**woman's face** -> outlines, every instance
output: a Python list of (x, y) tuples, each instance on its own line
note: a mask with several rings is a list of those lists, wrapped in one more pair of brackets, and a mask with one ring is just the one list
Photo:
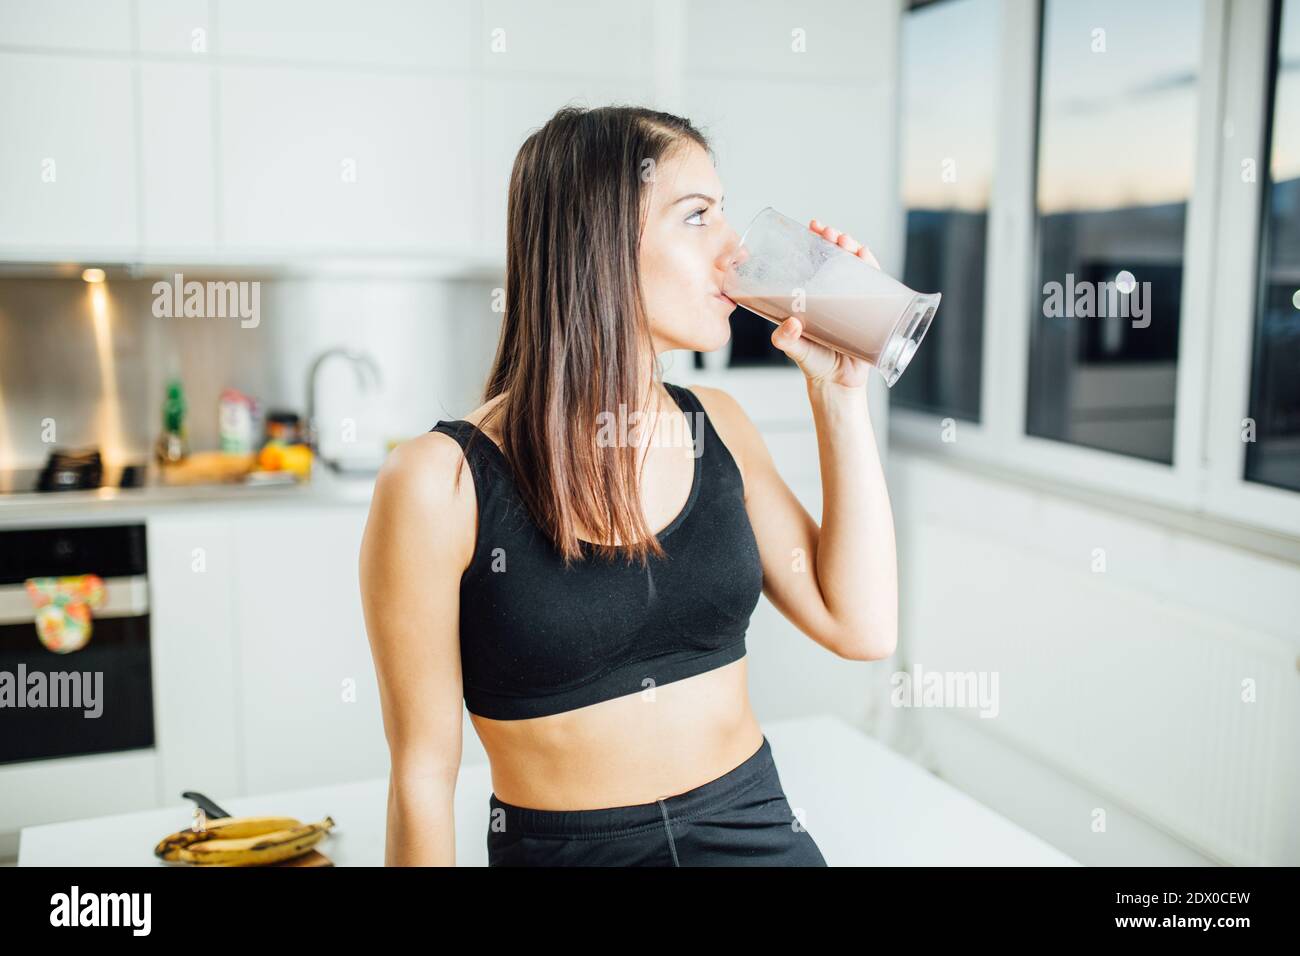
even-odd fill
[(723, 187), (707, 151), (693, 143), (658, 163), (653, 172), (648, 213), (640, 246), (640, 276), (656, 353), (671, 349), (713, 351), (723, 346), (730, 337), (729, 317), (736, 305), (720, 296), (724, 278), (737, 255), (740, 237), (722, 213)]

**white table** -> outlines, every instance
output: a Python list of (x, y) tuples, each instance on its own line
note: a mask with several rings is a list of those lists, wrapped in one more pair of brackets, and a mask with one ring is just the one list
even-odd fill
[[(804, 822), (830, 865), (983, 865), (1070, 866), (1078, 863), (937, 777), (834, 717), (811, 717), (764, 725), (786, 796), (794, 809), (802, 809)], [(22, 866), (164, 865), (152, 855), (152, 847), (165, 835), (190, 825), (194, 805), (178, 798), (170, 808), (28, 827), (21, 830), (18, 864)], [(207, 794), (232, 815), (286, 814), (307, 821), (330, 815), (338, 825), (320, 848), (338, 865), (383, 866), (387, 795), (387, 777), (369, 780), (230, 800), (217, 793)], [(486, 763), (463, 768), (457, 781), (455, 811), (458, 865), (485, 866), (490, 776)]]

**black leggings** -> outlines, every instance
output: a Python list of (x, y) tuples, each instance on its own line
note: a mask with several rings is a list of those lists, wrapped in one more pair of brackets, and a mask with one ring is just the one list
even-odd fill
[(758, 750), (733, 770), (694, 789), (645, 804), (586, 810), (544, 810), (513, 806), (490, 794), (490, 820), (487, 840), (488, 866), (827, 866), (812, 836), (795, 816), (782, 787), (766, 736)]

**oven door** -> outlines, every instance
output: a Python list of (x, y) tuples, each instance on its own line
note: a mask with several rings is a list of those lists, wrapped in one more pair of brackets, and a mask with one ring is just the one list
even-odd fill
[[(151, 748), (155, 742), (149, 622), (149, 593), (144, 554), (144, 526), (27, 529), (20, 531), (0, 531), (0, 679), (0, 764)], [(88, 642), (78, 650), (62, 654), (45, 648), (36, 630), (35, 610), (23, 584), (27, 578), (92, 572), (103, 577), (106, 600), (91, 612), (92, 629)]]

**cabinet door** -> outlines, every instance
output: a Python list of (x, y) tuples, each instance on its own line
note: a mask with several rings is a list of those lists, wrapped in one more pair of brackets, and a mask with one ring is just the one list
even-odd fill
[(210, 7), (208, 0), (136, 0), (137, 6), (136, 42), (138, 52), (146, 54), (162, 54), (202, 61), (215, 51), (215, 39), (212, 28), (214, 11)]
[(134, 99), (129, 61), (6, 53), (0, 55), (0, 194), (0, 256), (7, 259), (45, 259), (67, 254), (132, 253), (137, 243), (137, 196)]
[(46, 50), (130, 52), (131, 48), (131, 0), (8, 0), (0, 5), (0, 39), (7, 48), (20, 47)]
[(148, 520), (148, 543), (156, 744), (160, 759), (161, 798), (164, 804), (176, 802), (185, 789), (207, 793), (220, 803), (222, 796), (242, 795), (239, 780), (235, 622), (234, 536), (227, 518), (212, 515), (158, 515)]
[(483, 161), (480, 174), (483, 237), (488, 248), (504, 251), (507, 240), (506, 229), (510, 178), (516, 156), (525, 139), (544, 124), (560, 108), (570, 105), (592, 108), (613, 103), (650, 103), (653, 98), (653, 83), (649, 78), (595, 76), (559, 79), (546, 76), (527, 75), (498, 70), (489, 72), (484, 79), (481, 133)]
[(220, 41), (222, 54), (240, 59), (330, 65), (377, 66), (411, 69), (465, 70), (474, 66), (481, 5), (463, 0), (369, 0), (362, 6), (347, 0), (222, 0), (220, 7)]
[(360, 506), (280, 511), (251, 509), (236, 520), (237, 643), (240, 679), (239, 721), (244, 775), (249, 792), (259, 793), (381, 776), (388, 772), (389, 762), (378, 696), (378, 687), (362, 615), (357, 565), (367, 511)]
[(155, 251), (169, 256), (179, 253), (203, 254), (215, 248), (215, 191), (212, 134), (212, 98), (213, 70), (205, 64), (180, 64), (145, 61), (140, 63), (141, 105), (141, 159), (143, 188), (141, 243), (146, 255)]
[(478, 146), (475, 85), (463, 78), (342, 72), (278, 67), (224, 67), (220, 73), (220, 158), (224, 241), (229, 250), (356, 253), (374, 252), (421, 253), (457, 247), (479, 238), (475, 210)]

